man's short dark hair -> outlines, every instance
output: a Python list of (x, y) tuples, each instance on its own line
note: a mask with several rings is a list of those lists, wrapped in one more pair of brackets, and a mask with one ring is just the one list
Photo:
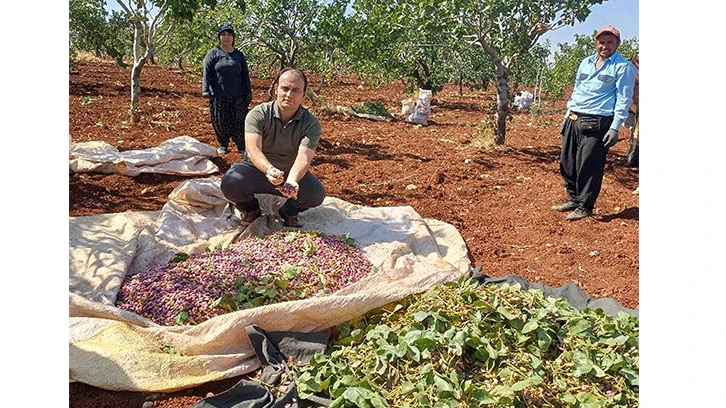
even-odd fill
[(307, 80), (306, 76), (301, 70), (291, 67), (286, 67), (279, 71), (279, 72), (275, 78), (273, 84), (273, 88), (277, 85), (282, 74), (283, 74), (289, 71), (293, 71), (299, 75), (303, 80), (304, 84), (304, 91), (308, 90), (307, 89)]

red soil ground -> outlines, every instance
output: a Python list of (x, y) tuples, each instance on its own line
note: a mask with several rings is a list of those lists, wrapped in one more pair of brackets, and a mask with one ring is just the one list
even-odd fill
[[(629, 132), (621, 130), (621, 141), (609, 153), (603, 187), (592, 217), (576, 222), (565, 221), (565, 214), (550, 211), (550, 206), (562, 202), (566, 196), (558, 168), (560, 141), (558, 130), (566, 100), (544, 101), (541, 114), (514, 112), (508, 122), (505, 146), (487, 145), (483, 121), (492, 116), (495, 89), (477, 90), (465, 88), (462, 96), (455, 85), (448, 85), (434, 97), (429, 127), (414, 126), (400, 121), (378, 122), (327, 112), (321, 107), (311, 107), (323, 124), (323, 139), (311, 171), (321, 179), (329, 195), (367, 206), (412, 206), (422, 217), (442, 220), (455, 226), (466, 241), (474, 265), (493, 276), (520, 275), (531, 281), (556, 287), (574, 281), (592, 298), (611, 297), (630, 308), (639, 308), (639, 200), (632, 192), (639, 184), (638, 170), (625, 165)], [(69, 131), (72, 142), (105, 141), (122, 150), (153, 148), (167, 139), (185, 134), (217, 147), (198, 73), (147, 64), (141, 75), (142, 122), (132, 125), (128, 118), (130, 68), (124, 69), (106, 61), (87, 60), (71, 70), (69, 88)], [(187, 177), (147, 174), (134, 177), (91, 173), (69, 174), (70, 216), (161, 209), (171, 191)], [(142, 406), (160, 408), (189, 407), (211, 392), (221, 392), (239, 381), (239, 377), (167, 395), (130, 392), (113, 392), (78, 383), (70, 383), (70, 408)], [(369, 89), (354, 78), (324, 86), (319, 95), (327, 106), (354, 106), (364, 102), (381, 102), (393, 114), (401, 112), (401, 100), (409, 97), (400, 81)], [(271, 78), (253, 78), (253, 105), (265, 101)], [(237, 152), (213, 159), (223, 173), (241, 157)]]

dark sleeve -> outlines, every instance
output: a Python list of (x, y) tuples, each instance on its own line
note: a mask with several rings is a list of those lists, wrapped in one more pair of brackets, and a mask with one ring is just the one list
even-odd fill
[(211, 81), (214, 77), (214, 66), (213, 49), (206, 54), (203, 60), (202, 77), (202, 92), (210, 93), (211, 87)]
[(241, 58), (240, 62), (241, 64), (241, 68), (242, 92), (245, 97), (248, 105), (252, 101), (251, 82), (248, 67), (244, 54), (240, 50)]

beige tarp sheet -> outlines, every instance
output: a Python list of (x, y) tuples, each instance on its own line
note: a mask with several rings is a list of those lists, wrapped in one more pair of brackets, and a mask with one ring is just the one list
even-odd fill
[(208, 158), (217, 156), (216, 149), (189, 136), (179, 136), (165, 141), (157, 147), (140, 150), (131, 150), (120, 152), (113, 146), (105, 142), (98, 141), (71, 143), (69, 150), (70, 162), (69, 166), (71, 172), (88, 172), (115, 173), (130, 176), (134, 176), (144, 173), (153, 173), (191, 175), (207, 175), (216, 173), (220, 169)]
[[(322, 205), (299, 215), (304, 228), (339, 235), (346, 233), (356, 239), (365, 255), (380, 270), (358, 282), (331, 295), (243, 310), (216, 317), (195, 326), (160, 326), (147, 319), (113, 306), (118, 289), (125, 276), (164, 264), (177, 252), (200, 253), (207, 247), (226, 246), (238, 239), (281, 229), (281, 221), (274, 215), (283, 200), (275, 196), (259, 195), (264, 215), (243, 229), (237, 213), (232, 214), (220, 190), (218, 177), (184, 181), (172, 192), (166, 205), (157, 212), (122, 213), (70, 218), (69, 279), (69, 378), (104, 389), (155, 392), (169, 392), (251, 372), (260, 367), (244, 328), (253, 323), (268, 331), (319, 331), (359, 316), (372, 309), (425, 290), (439, 283), (454, 280), (468, 272), (470, 265), (464, 240), (453, 226), (436, 220), (421, 218), (410, 206), (373, 208), (356, 205), (331, 197), (326, 198)], [(181, 354), (166, 353), (170, 346)]]

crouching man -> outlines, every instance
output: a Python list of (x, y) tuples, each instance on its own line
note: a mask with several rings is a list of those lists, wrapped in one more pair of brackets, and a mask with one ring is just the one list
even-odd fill
[(276, 95), (276, 100), (258, 105), (249, 112), (245, 121), (245, 138), (246, 154), (243, 162), (234, 164), (222, 178), (221, 189), (226, 199), (234, 204), (241, 213), (243, 222), (250, 223), (261, 215), (259, 203), (253, 194), (260, 193), (272, 194), (288, 198), (278, 212), (285, 226), (300, 227), (298, 214), (323, 202), (326, 192), (321, 182), (313, 175), (309, 171), (321, 133), (321, 124), (315, 116), (302, 106), (307, 86), (307, 79), (302, 71), (292, 68), (285, 68), (278, 73), (273, 84)]

